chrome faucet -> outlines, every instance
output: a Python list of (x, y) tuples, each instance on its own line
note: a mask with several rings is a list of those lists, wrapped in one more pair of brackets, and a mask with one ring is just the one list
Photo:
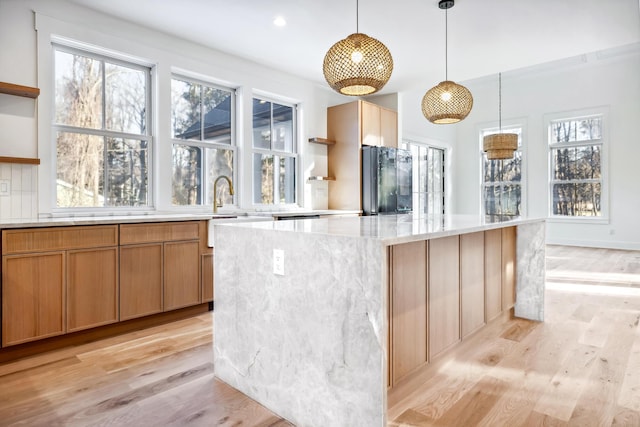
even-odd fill
[(233, 186), (231, 180), (226, 176), (222, 175), (215, 179), (213, 186), (213, 214), (217, 213), (217, 209), (219, 206), (222, 207), (222, 201), (218, 207), (217, 194), (217, 185), (219, 180), (224, 178), (228, 182), (229, 190), (230, 195), (234, 195), (234, 191)]

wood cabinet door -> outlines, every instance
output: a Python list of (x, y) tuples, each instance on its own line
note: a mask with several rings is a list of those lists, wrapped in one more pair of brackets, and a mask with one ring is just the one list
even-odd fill
[(68, 251), (67, 256), (67, 333), (116, 322), (119, 320), (118, 301), (118, 247)]
[(165, 242), (164, 247), (164, 311), (197, 304), (201, 302), (200, 287), (200, 268), (199, 241), (189, 241), (185, 242)]
[(380, 118), (380, 107), (376, 105), (367, 102), (361, 101), (361, 129), (362, 139), (361, 143), (364, 145), (377, 146), (381, 146), (381, 134), (380, 129), (381, 125)]
[(428, 274), (429, 280), (429, 355), (430, 359), (448, 348), (460, 340), (460, 306), (459, 257), (459, 236), (451, 236), (429, 240), (429, 246), (428, 250), (429, 260)]
[(485, 230), (485, 288), (486, 296), (485, 303), (486, 307), (485, 309), (486, 319), (487, 323), (497, 317), (502, 311), (502, 234), (501, 229)]
[(201, 273), (202, 295), (202, 302), (209, 302), (214, 300), (214, 256), (213, 252), (208, 254), (202, 254), (201, 259)]
[(22, 343), (65, 333), (65, 313), (64, 294), (65, 272), (64, 266), (65, 256), (64, 251), (38, 254), (11, 256), (4, 256), (2, 261), (2, 345), (7, 346)]
[(506, 227), (501, 230), (502, 246), (501, 254), (502, 276), (502, 311), (507, 310), (515, 306), (516, 294), (516, 227)]
[(391, 246), (391, 317), (390, 321), (391, 335), (390, 341), (391, 351), (391, 369), (392, 385), (410, 373), (428, 362), (427, 350), (427, 247), (426, 240)]
[(162, 312), (163, 308), (163, 243), (156, 244), (125, 246), (120, 247), (120, 321)]
[(460, 277), (461, 299), (461, 334), (462, 338), (477, 330), (485, 324), (485, 295), (484, 272), (484, 232), (473, 233), (460, 235)]
[(383, 108), (380, 108), (380, 145), (387, 147), (397, 148), (398, 144), (398, 133), (397, 112)]

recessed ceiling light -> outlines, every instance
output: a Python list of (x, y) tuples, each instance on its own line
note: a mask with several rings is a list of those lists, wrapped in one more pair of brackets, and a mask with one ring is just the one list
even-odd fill
[(280, 16), (274, 17), (273, 24), (278, 27), (283, 27), (286, 25), (286, 21), (284, 17)]

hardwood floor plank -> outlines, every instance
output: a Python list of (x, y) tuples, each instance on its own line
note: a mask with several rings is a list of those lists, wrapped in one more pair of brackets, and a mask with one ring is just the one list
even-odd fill
[(634, 329), (633, 340), (633, 344), (630, 351), (629, 357), (624, 375), (623, 383), (620, 389), (620, 393), (617, 404), (633, 411), (640, 412), (640, 324), (640, 313), (632, 321), (629, 328)]
[(579, 398), (586, 383), (597, 356), (597, 349), (586, 345), (575, 344), (572, 350), (561, 364), (559, 364), (557, 373), (553, 376), (535, 405), (534, 411), (565, 421), (570, 419)]
[(522, 426), (531, 427), (563, 427), (567, 426), (567, 422), (558, 419), (545, 414), (540, 413), (535, 411), (532, 411), (528, 418), (522, 423)]

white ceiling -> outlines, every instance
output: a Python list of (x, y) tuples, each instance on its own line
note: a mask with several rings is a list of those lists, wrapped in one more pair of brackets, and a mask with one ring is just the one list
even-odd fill
[[(70, 0), (75, 3), (148, 27), (323, 83), (322, 64), (325, 53), (332, 44), (356, 31), (356, 0)], [(449, 35), (449, 79), (460, 81), (633, 43), (640, 42), (640, 13), (638, 0), (457, 0), (455, 5), (448, 13)], [(445, 78), (445, 12), (439, 9), (437, 0), (359, 0), (359, 31), (375, 38), (387, 45), (394, 59), (394, 69), (391, 79), (381, 93), (386, 93), (414, 89), (427, 89)], [(288, 22), (284, 28), (275, 27), (272, 22), (276, 15), (283, 15)]]

